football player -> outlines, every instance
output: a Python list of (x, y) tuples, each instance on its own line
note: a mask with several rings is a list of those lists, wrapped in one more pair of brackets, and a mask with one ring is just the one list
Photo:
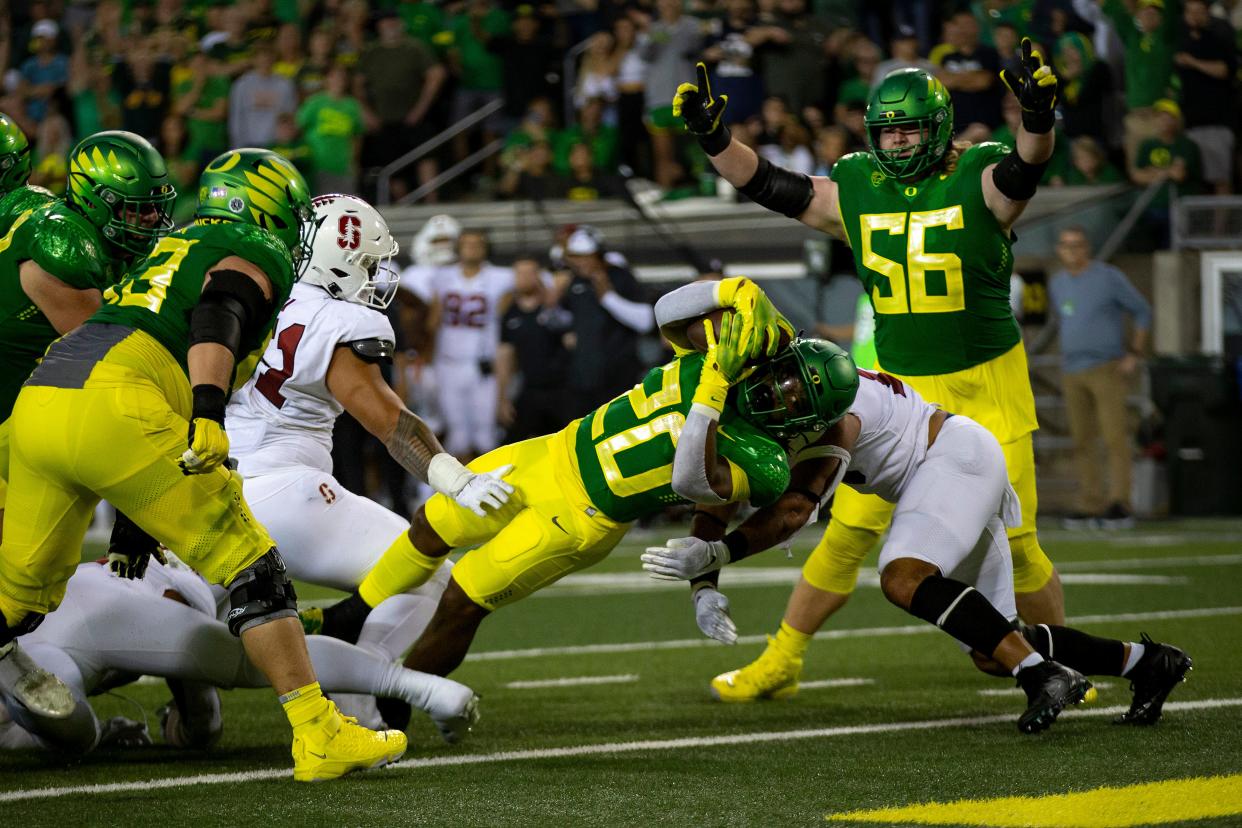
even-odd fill
[(44, 188), (26, 183), (32, 171), (31, 147), (25, 134), (12, 118), (0, 112), (0, 238), (4, 237), (17, 217), (27, 210), (43, 206), (55, 198), (54, 194)]
[[(953, 108), (949, 93), (938, 79), (920, 69), (898, 69), (880, 80), (865, 113), (869, 151), (843, 156), (828, 177), (808, 177), (773, 165), (733, 138), (720, 120), (728, 98), (713, 96), (701, 63), (698, 84), (682, 84), (672, 107), (699, 140), (719, 173), (755, 202), (845, 241), (853, 249), (857, 271), (875, 309), (875, 344), (879, 366), (928, 398), (976, 421), (994, 434), (1004, 450), (1011, 482), (1022, 503), (1022, 525), (1009, 528), (1018, 611), (1030, 623), (1063, 624), (1064, 604), (1059, 578), (1037, 539), (1035, 475), (1031, 433), (1038, 427), (1025, 354), (1008, 298), (1012, 266), (1011, 229), (1034, 193), (1052, 152), (1057, 78), (1024, 38), (1020, 66), (1001, 75), (1022, 106), (1023, 120), (1014, 152), (995, 142), (971, 146), (953, 142)], [(860, 564), (891, 521), (892, 504), (843, 489), (823, 537), (804, 567), (778, 632), (759, 659), (716, 689), (736, 701), (790, 694), (796, 686), (807, 644), (826, 619), (843, 606), (854, 589)]]
[[(984, 672), (1015, 676), (1029, 702), (1017, 725), (1026, 734), (1049, 728), (1064, 707), (1095, 696), (1083, 673), (1129, 676), (1135, 691), (1132, 706), (1119, 722), (1150, 725), (1159, 719), (1165, 698), (1191, 667), (1191, 660), (1182, 650), (1144, 638), (1140, 643), (1103, 639), (1059, 625), (1017, 626), (1012, 567), (1005, 528), (1021, 523), (1020, 504), (1007, 476), (1003, 451), (993, 435), (971, 419), (927, 404), (916, 390), (888, 374), (857, 371), (847, 353), (825, 340), (798, 339), (740, 384), (738, 400), (749, 418), (790, 447), (794, 464), (791, 485), (777, 502), (759, 510), (732, 533), (673, 539), (642, 554), (643, 567), (656, 578), (694, 580), (787, 539), (828, 502), (840, 481), (859, 491), (878, 496), (895, 506), (892, 524), (878, 560), (882, 591), (891, 602), (957, 638)], [(716, 697), (729, 701), (728, 687), (739, 671), (719, 677), (712, 685)], [(810, 428), (824, 409), (844, 415), (824, 429)], [(699, 506), (723, 525), (735, 507)]]
[[(346, 489), (332, 475), (332, 437), (335, 420), (345, 410), (382, 442), (401, 467), (459, 505), (481, 516), (501, 506), (513, 489), (500, 478), (507, 470), (475, 475), (444, 450), (428, 426), (408, 409), (382, 377), (380, 366), (393, 357), (395, 333), (385, 311), (397, 290), (397, 281), (384, 268), (399, 249), (380, 213), (364, 201), (349, 195), (324, 195), (312, 200), (317, 231), (308, 268), (282, 309), (256, 372), (230, 402), (226, 419), (232, 454), (238, 461), (247, 503), (278, 544), (293, 578), (348, 591), (356, 589), (387, 548), (409, 529), (409, 521), (376, 503)], [(392, 660), (401, 659), (425, 627), (448, 580), (447, 569), (409, 594), (395, 596), (370, 614), (357, 641), (361, 645)], [(364, 722), (375, 721), (369, 710), (350, 706), (347, 712)], [(316, 632), (321, 613), (312, 609), (301, 616)]]
[[(315, 228), (310, 196), (301, 174), (285, 159), (265, 149), (226, 151), (207, 165), (198, 183), (199, 200), (194, 223), (167, 236), (119, 284), (106, 291), (103, 307), (79, 328), (55, 343), (21, 390), (12, 418), (9, 507), (0, 555), (0, 654), (0, 687), (35, 712), (68, 715), (74, 704), (65, 686), (14, 661), (16, 635), (30, 630), (61, 602), (95, 504), (104, 497), (209, 580), (230, 589), (229, 627), (280, 697), (293, 730), (294, 779), (305, 781), (327, 779), (399, 759), (407, 746), (404, 732), (372, 732), (345, 718), (321, 692), (307, 653), (293, 586), (273, 541), (245, 503), (240, 479), (227, 465), (229, 442), (223, 426), (228, 394), (249, 377), (295, 280), (308, 263)], [(110, 213), (106, 190), (92, 195)]]
[[(242, 646), (216, 618), (217, 600), (204, 580), (171, 556), (169, 566), (153, 560), (142, 579), (124, 580), (96, 562), (80, 564), (67, 584), (65, 605), (19, 642), (33, 660), (65, 681), (76, 702), (73, 713), (66, 719), (36, 716), (18, 705), (10, 706), (11, 722), (0, 724), (0, 748), (41, 747), (84, 753), (111, 736), (147, 742), (144, 725), (125, 720), (99, 723), (86, 698), (146, 674), (167, 679), (174, 698), (160, 712), (165, 740), (176, 747), (205, 748), (217, 741), (223, 728), (217, 688), (268, 687), (266, 676), (247, 659)], [(306, 640), (311, 659), (325, 692), (389, 695), (429, 714), (449, 741), (456, 741), (468, 728), (475, 697), (470, 688), (450, 680), (409, 671), (384, 658), (332, 638), (316, 636)]]
[(324, 613), (340, 616), (342, 630), (380, 600), (422, 583), (439, 570), (451, 549), (474, 546), (454, 567), (433, 619), (405, 661), (406, 667), (445, 676), (461, 663), (480, 624), (489, 614), (607, 556), (636, 519), (681, 502), (721, 503), (746, 500), (767, 504), (785, 489), (790, 474), (784, 448), (743, 419), (744, 398), (734, 405), (728, 391), (744, 372), (754, 328), (753, 282), (734, 278), (725, 287), (726, 302), (734, 309), (722, 316), (719, 342), (711, 340), (706, 354), (692, 353), (650, 371), (641, 384), (571, 423), (560, 432), (498, 448), (469, 464), (478, 471), (516, 466), (509, 478), (516, 489), (504, 507), (483, 516), (458, 508), (444, 495), (435, 495), (416, 514), (410, 532), (386, 553), (355, 594)]

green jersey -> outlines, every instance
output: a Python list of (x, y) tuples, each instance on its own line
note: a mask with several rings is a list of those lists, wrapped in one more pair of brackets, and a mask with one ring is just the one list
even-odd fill
[[(190, 315), (201, 295), (204, 281), (210, 268), (228, 256), (236, 255), (258, 266), (271, 280), (273, 296), (272, 313), (261, 329), (243, 340), (237, 375), (247, 363), (251, 367), (265, 346), (280, 307), (286, 302), (294, 281), (292, 260), (287, 248), (273, 235), (255, 226), (231, 222), (209, 223), (200, 221), (162, 238), (147, 258), (105, 294), (103, 306), (89, 321), (124, 325), (147, 332), (162, 344), (185, 369), (189, 344)], [(235, 389), (248, 378), (248, 370), (245, 376), (235, 377)]]
[(963, 151), (953, 172), (935, 173), (919, 181), (904, 183), (884, 175), (867, 152), (844, 155), (831, 170), (831, 177), (838, 185), (840, 212), (859, 275), (875, 309), (875, 348), (883, 370), (900, 375), (941, 375), (971, 368), (1008, 352), (1020, 341), (1020, 331), (1009, 304), (1012, 264), (1011, 241), (983, 200), (981, 177), (984, 167), (997, 162), (1010, 151), (997, 143), (982, 143)]
[[(28, 207), (9, 221), (8, 230), (0, 241), (0, 350), (5, 354), (0, 366), (0, 421), (8, 419), (22, 384), (29, 376), (48, 347), (60, 334), (22, 289), (19, 270), (25, 261), (33, 261), (42, 269), (74, 289), (107, 289), (114, 281), (114, 264), (97, 229), (77, 212), (66, 207), (62, 200), (53, 198), (40, 206)], [(15, 193), (10, 193), (3, 201), (6, 205)], [(36, 194), (25, 196), (36, 201)]]
[[(671, 489), (672, 467), (677, 442), (700, 377), (703, 355), (696, 352), (651, 370), (640, 384), (581, 419), (575, 442), (575, 454), (585, 490), (591, 500), (607, 517), (625, 523), (658, 511), (671, 504), (687, 502)], [(719, 422), (716, 441), (717, 452), (741, 468), (749, 481), (749, 500), (758, 507), (775, 501), (789, 484), (788, 456), (782, 447), (727, 405)]]
[(0, 198), (0, 238), (6, 235), (18, 217), (28, 210), (36, 209), (52, 202), (56, 197), (51, 191), (36, 185), (25, 185), (12, 190)]

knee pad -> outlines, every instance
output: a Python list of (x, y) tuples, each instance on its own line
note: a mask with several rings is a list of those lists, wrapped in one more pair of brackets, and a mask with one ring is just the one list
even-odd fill
[(1009, 538), (1013, 566), (1014, 590), (1019, 593), (1030, 593), (1040, 591), (1050, 580), (1054, 570), (1053, 564), (1041, 547), (1036, 532), (1030, 532)]
[(821, 539), (804, 565), (801, 575), (809, 584), (819, 590), (841, 594), (851, 594), (854, 590), (862, 561), (879, 540), (881, 533), (873, 530), (849, 526), (833, 519)]
[(227, 622), (231, 633), (236, 636), (249, 629), (281, 618), (297, 616), (297, 600), (294, 588), (281, 557), (276, 549), (272, 548), (263, 556), (245, 569), (228, 585), (231, 607), (227, 617)]

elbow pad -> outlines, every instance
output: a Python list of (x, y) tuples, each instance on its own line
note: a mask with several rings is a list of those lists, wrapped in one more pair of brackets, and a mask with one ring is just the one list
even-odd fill
[(1022, 159), (1018, 152), (1014, 151), (1006, 155), (993, 170), (993, 182), (1000, 193), (1012, 201), (1025, 201), (1032, 198), (1048, 164), (1048, 160), (1034, 165)]
[(190, 346), (206, 342), (221, 344), (230, 350), (236, 359), (241, 351), (243, 338), (253, 338), (270, 316), (271, 304), (255, 281), (243, 273), (231, 269), (211, 272), (211, 279), (191, 313), (189, 341)]
[(762, 156), (759, 156), (757, 170), (749, 182), (739, 190), (757, 204), (791, 218), (796, 218), (806, 211), (813, 197), (813, 186), (811, 180), (807, 175), (793, 172), (784, 168), (774, 165)]
[(376, 364), (392, 364), (395, 351), (395, 343), (390, 340), (375, 338), (355, 340), (343, 344), (348, 346), (358, 358), (365, 362)]

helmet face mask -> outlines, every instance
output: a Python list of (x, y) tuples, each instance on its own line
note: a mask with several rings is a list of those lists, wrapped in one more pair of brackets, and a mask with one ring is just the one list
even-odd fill
[[(917, 69), (900, 69), (888, 74), (873, 93), (864, 117), (868, 148), (877, 166), (887, 175), (900, 180), (917, 179), (937, 167), (945, 156), (952, 142), (953, 124), (953, 108), (949, 93), (940, 81), (925, 71)], [(886, 128), (919, 129), (918, 141), (889, 149), (882, 148), (882, 135)]]
[(318, 229), (312, 243), (310, 260), (302, 281), (322, 287), (334, 298), (379, 310), (385, 310), (395, 296), (400, 277), (388, 264), (399, 251), (399, 247), (378, 211), (361, 199), (346, 195), (317, 196), (313, 201), (314, 216), (313, 223)]
[(0, 196), (27, 183), (33, 168), (31, 147), (25, 135), (17, 124), (8, 116), (0, 112)]
[(106, 241), (132, 256), (146, 256), (159, 239), (171, 232), (174, 227), (171, 214), (176, 195), (162, 157), (146, 140), (134, 134), (121, 131), (109, 131), (96, 134), (79, 143), (70, 155), (66, 201), (98, 228)]
[(760, 366), (738, 385), (737, 407), (742, 415), (780, 440), (788, 440), (800, 434), (823, 431), (833, 426), (846, 414), (856, 395), (858, 386), (857, 370), (848, 354), (830, 342), (816, 339), (796, 339), (775, 357)]

